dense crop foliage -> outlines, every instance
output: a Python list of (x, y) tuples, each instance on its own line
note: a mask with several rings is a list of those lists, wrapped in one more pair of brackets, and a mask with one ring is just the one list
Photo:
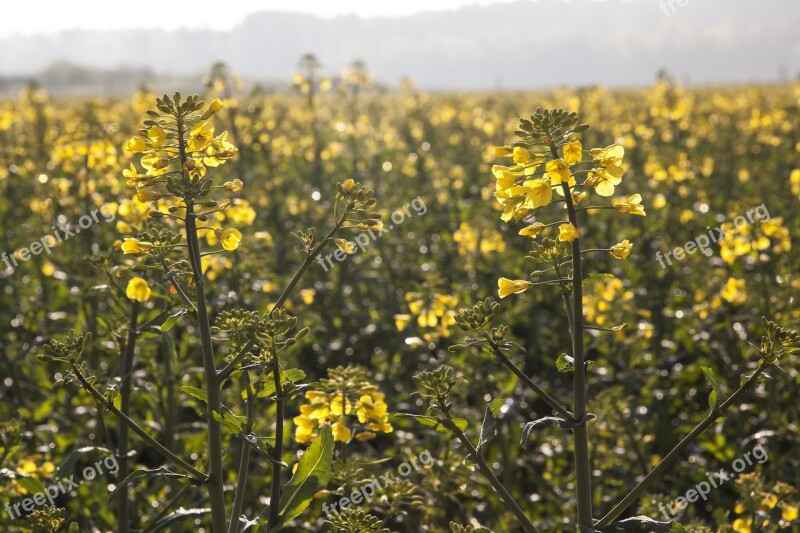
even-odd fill
[[(397, 92), (375, 91), (363, 66), (357, 63), (334, 84), (318, 76), (319, 64), (303, 57), (291, 93), (240, 92), (225, 69), (217, 65), (200, 97), (138, 93), (131, 100), (54, 100), (33, 86), (16, 100), (0, 102), (0, 254), (0, 472), (0, 530), (5, 531), (421, 531), (566, 531), (631, 527), (646, 531), (768, 531), (800, 527), (797, 400), (800, 392), (796, 333), (800, 266), (792, 237), (800, 232), (800, 86), (683, 89), (663, 79), (647, 90), (613, 91), (596, 88), (525, 94), (427, 94), (407, 85)], [(674, 503), (723, 469), (734, 476), (701, 498)], [(71, 476), (76, 484), (26, 508), (19, 503)]]

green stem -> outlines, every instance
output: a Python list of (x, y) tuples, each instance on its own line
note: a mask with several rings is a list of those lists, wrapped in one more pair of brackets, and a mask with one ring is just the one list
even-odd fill
[(164, 517), (175, 504), (183, 494), (192, 484), (184, 483), (180, 489), (175, 494), (161, 509), (159, 512), (142, 531), (142, 533), (151, 533), (154, 531), (153, 527)]
[(351, 209), (348, 206), (336, 223), (323, 240), (318, 243), (308, 254), (301, 265), (292, 278), (287, 286), (274, 305), (273, 309), (282, 306), (307, 269), (319, 254), (322, 249), (338, 230), (344, 222)]
[(245, 440), (247, 436), (252, 430), (254, 422), (255, 408), (255, 397), (250, 379), (249, 372), (243, 371), (241, 378), (241, 384), (247, 395), (246, 402), (246, 411), (247, 421), (246, 428), (243, 434), (242, 445), (240, 456), (239, 467), (237, 475), (237, 484), (235, 492), (233, 507), (228, 529), (228, 533), (236, 533), (239, 528), (239, 518), (242, 511), (248, 476), (251, 447)]
[[(130, 414), (130, 407), (132, 388), (131, 386), (135, 346), (137, 335), (137, 328), (139, 308), (139, 301), (133, 301), (132, 305), (126, 345), (123, 351), (120, 371), (121, 383), (121, 398), (120, 411), (127, 416)], [(129, 426), (120, 422), (118, 430), (117, 457), (119, 465), (118, 479), (123, 480), (127, 478), (130, 472), (129, 459)], [(119, 533), (128, 533), (130, 529), (129, 486), (125, 485), (119, 491), (117, 495), (117, 515)]]
[(767, 367), (761, 364), (748, 380), (743, 384), (726, 400), (721, 404), (717, 406), (685, 437), (618, 503), (597, 523), (596, 528), (601, 529), (610, 525), (629, 507), (635, 502), (638, 498), (653, 482), (657, 477), (677, 459), (683, 450), (687, 447), (728, 409), (745, 392), (754, 384)]
[[(589, 454), (587, 429), (585, 420), (587, 391), (586, 387), (583, 318), (582, 283), (582, 271), (580, 237), (571, 242), (573, 275), (572, 292), (573, 297), (572, 308), (573, 312), (571, 333), (574, 364), (573, 380), (574, 394), (574, 415), (580, 424), (573, 429), (573, 439), (577, 495), (577, 526), (592, 529), (592, 513), (591, 464)], [(573, 203), (569, 183), (562, 181), (561, 185), (566, 203), (569, 221), (577, 228), (578, 226), (576, 209)], [(554, 159), (561, 159), (551, 138), (550, 150)]]
[(254, 339), (250, 339), (232, 360), (222, 369), (217, 373), (217, 382), (220, 384), (234, 371), (237, 365), (257, 343)]
[(198, 483), (207, 480), (207, 475), (197, 469), (168, 449), (151, 436), (133, 420), (123, 413), (105, 398), (106, 397), (90, 384), (74, 362), (70, 368), (81, 384), (94, 398), (99, 405), (110, 411), (126, 424), (148, 444), (154, 448), (158, 453), (178, 466), (193, 476)]
[(570, 412), (556, 400), (534, 382), (505, 355), (497, 344), (487, 335), (485, 337), (495, 356), (521, 380), (554, 410), (570, 422), (576, 422), (574, 415)]
[(284, 408), (284, 403), (279, 360), (273, 345), (273, 355), (274, 359), (273, 368), (273, 374), (276, 393), (276, 413), (275, 446), (272, 452), (272, 466), (273, 470), (271, 484), (271, 491), (267, 529), (268, 533), (277, 525), (279, 518), (281, 490), (281, 474), (282, 470), (281, 465), (283, 450)]
[(523, 530), (527, 533), (538, 533), (537, 529), (530, 521), (514, 499), (494, 474), (481, 455), (475, 448), (466, 436), (452, 421), (452, 417), (446, 404), (446, 400), (440, 399), (439, 404), (447, 420), (448, 429), (452, 431), (469, 452), (470, 456), (478, 466), (482, 473), (490, 483), (498, 496), (503, 501), (505, 505), (517, 518)]
[[(219, 413), (221, 405), (219, 384), (217, 380), (217, 375), (205, 289), (204, 276), (202, 270), (197, 232), (196, 216), (192, 199), (186, 199), (185, 229), (190, 262), (194, 278), (197, 314), (197, 325), (199, 330), (207, 397), (206, 410), (208, 429), (208, 448), (209, 476), (207, 481), (212, 517), (212, 532), (221, 533), (227, 530), (227, 514), (225, 509), (222, 430), (219, 422), (213, 418), (213, 413)], [(177, 123), (181, 168), (183, 168), (187, 158), (185, 147), (183, 118), (178, 114)]]

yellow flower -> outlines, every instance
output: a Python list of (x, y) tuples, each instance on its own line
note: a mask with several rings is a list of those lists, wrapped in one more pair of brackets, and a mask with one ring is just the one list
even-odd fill
[(347, 425), (347, 421), (345, 416), (340, 416), (332, 425), (333, 435), (335, 441), (344, 442), (349, 442), (352, 432)]
[(737, 279), (730, 277), (727, 281), (724, 287), (720, 293), (720, 296), (729, 303), (740, 305), (745, 302), (747, 297), (746, 292), (746, 284), (744, 279)]
[(146, 280), (139, 277), (134, 277), (129, 282), (126, 289), (126, 296), (131, 299), (141, 302), (147, 301), (151, 295), (151, 290)]
[(624, 149), (622, 145), (618, 144), (614, 144), (604, 149), (594, 149), (590, 152), (594, 159), (595, 163), (598, 167), (593, 172), (587, 181), (587, 185), (595, 188), (596, 192), (601, 196), (608, 197), (613, 195), (615, 187), (620, 183), (624, 171), (621, 165), (624, 157)]
[(614, 203), (614, 208), (619, 212), (634, 215), (645, 216), (645, 212), (643, 207), (641, 204), (642, 198), (640, 194), (635, 194), (630, 196), (625, 200), (619, 200)]
[(752, 518), (737, 518), (732, 525), (733, 530), (738, 533), (751, 533)]
[(147, 147), (147, 145), (143, 138), (137, 137), (133, 137), (125, 143), (124, 149), (129, 152), (134, 153), (138, 153), (144, 151)]
[(154, 153), (150, 153), (141, 158), (141, 164), (147, 170), (146, 175), (152, 177), (160, 176), (164, 174), (169, 164), (169, 161)]
[(162, 195), (159, 192), (144, 188), (141, 188), (136, 191), (136, 196), (139, 201), (143, 203), (150, 201), (156, 200), (160, 199)]
[(494, 165), (492, 168), (492, 172), (496, 179), (496, 191), (504, 191), (514, 186), (516, 178), (514, 174), (510, 172), (508, 168), (500, 165)]
[(37, 473), (38, 468), (34, 462), (30, 460), (26, 460), (22, 465), (17, 468), (17, 472), (21, 474), (25, 474), (29, 475)]
[(346, 191), (351, 191), (355, 185), (355, 181), (351, 178), (346, 180), (346, 181), (342, 183), (342, 188)]
[(162, 146), (166, 140), (167, 135), (165, 130), (158, 126), (151, 126), (147, 132), (147, 135), (152, 147), (157, 148)]
[(224, 104), (219, 98), (215, 98), (209, 105), (209, 107), (212, 111), (216, 113), (223, 109), (224, 105)]
[(142, 177), (138, 173), (133, 163), (130, 163), (129, 169), (123, 169), (122, 173), (124, 177), (128, 179), (129, 186), (133, 186), (133, 182), (134, 182)]
[(199, 152), (206, 150), (211, 144), (213, 139), (214, 129), (213, 124), (207, 121), (203, 121), (196, 124), (191, 128), (187, 145), (190, 151)]
[(512, 158), (515, 164), (523, 164), (527, 162), (531, 159), (530, 153), (523, 147), (518, 146), (513, 148), (512, 153)]
[(500, 278), (498, 281), (498, 294), (501, 299), (513, 294), (521, 293), (527, 290), (532, 284), (531, 282), (524, 280), (511, 280), (507, 278)]
[(580, 237), (580, 233), (575, 226), (571, 223), (566, 223), (559, 226), (559, 233), (558, 240), (562, 242), (572, 242)]
[(622, 260), (626, 259), (629, 255), (632, 248), (632, 245), (627, 239), (611, 247), (610, 252), (615, 259)]
[(571, 174), (567, 163), (562, 159), (555, 159), (550, 161), (546, 165), (546, 176), (551, 180), (551, 184), (555, 186), (559, 185), (563, 182), (570, 181), (569, 186), (574, 185), (574, 179)]
[(292, 419), (296, 426), (295, 433), (295, 438), (297, 442), (302, 444), (313, 440), (316, 436), (316, 430), (319, 427), (317, 422), (305, 416), (301, 415)]
[(786, 504), (782, 506), (782, 519), (788, 522), (791, 522), (797, 519), (799, 515), (798, 511), (798, 507)]
[(583, 159), (582, 146), (581, 141), (576, 140), (569, 143), (564, 146), (563, 151), (564, 159), (567, 164), (571, 166), (577, 164)]
[(607, 170), (605, 169), (597, 169), (590, 174), (590, 178), (586, 182), (586, 186), (594, 188), (598, 195), (605, 197), (609, 197), (613, 195), (615, 190), (615, 186), (621, 182), (621, 177), (616, 176)]
[(232, 181), (227, 182), (223, 184), (223, 188), (229, 191), (236, 192), (242, 191), (243, 185), (243, 181), (237, 178)]
[(768, 494), (762, 499), (762, 504), (770, 509), (774, 508), (780, 501), (778, 497), (773, 494)]
[(577, 205), (581, 203), (588, 195), (587, 193), (582, 191), (580, 192), (576, 191), (572, 191), (572, 197), (573, 205)]
[(395, 325), (398, 331), (402, 331), (408, 324), (412, 318), (410, 314), (395, 314), (394, 317), (395, 321)]
[(341, 395), (337, 394), (330, 402), (330, 410), (331, 414), (337, 416), (353, 414), (354, 408), (352, 401), (348, 398), (345, 403)]
[(238, 149), (231, 143), (227, 139), (227, 130), (215, 138), (211, 140), (211, 144), (205, 149), (206, 157), (203, 158), (203, 164), (210, 167), (216, 167), (235, 156), (238, 152)]
[[(373, 438), (375, 432), (392, 433), (394, 428), (388, 422), (388, 407), (384, 400), (384, 394), (379, 392), (372, 392), (370, 393), (361, 395), (356, 404), (356, 412), (359, 423), (367, 425)], [(358, 440), (369, 440), (366, 436)]]
[(552, 190), (551, 185), (547, 179), (536, 179), (523, 182), (523, 187), (526, 192), (526, 196), (525, 207), (531, 208), (533, 209), (546, 206), (551, 202), (552, 196)]
[(125, 238), (122, 243), (121, 248), (124, 254), (132, 254), (145, 253), (151, 250), (153, 246), (151, 243), (147, 242), (140, 241), (136, 239), (132, 238)]
[(316, 291), (312, 288), (301, 289), (300, 294), (301, 298), (305, 304), (309, 304), (313, 303)]
[(352, 254), (355, 252), (356, 248), (355, 244), (344, 239), (335, 239), (335, 244), (339, 249), (348, 254)]
[(494, 155), (497, 156), (506, 156), (511, 155), (512, 152), (507, 148), (503, 147), (494, 147), (492, 150)]
[(590, 153), (596, 163), (606, 168), (612, 167), (621, 167), (624, 156), (624, 147), (620, 144), (616, 143), (603, 149), (594, 149), (590, 151)]
[(215, 232), (220, 239), (224, 249), (228, 251), (232, 251), (237, 249), (242, 239), (242, 234), (237, 228), (230, 228), (222, 231), (217, 230)]
[(534, 238), (544, 231), (545, 227), (543, 223), (539, 222), (535, 222), (519, 231), (519, 234), (525, 236), (529, 237)]

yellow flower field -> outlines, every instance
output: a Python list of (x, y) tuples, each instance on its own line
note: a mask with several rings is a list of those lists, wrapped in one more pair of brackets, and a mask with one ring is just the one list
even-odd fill
[(333, 80), (319, 75), (315, 58), (305, 56), (287, 91), (240, 90), (224, 68), (196, 95), (139, 93), (124, 99), (51, 97), (34, 85), (0, 104), (0, 260), (0, 531), (401, 531), (654, 531), (792, 531), (800, 529), (798, 391), (800, 264), (793, 237), (800, 232), (800, 84), (685, 88), (664, 77), (646, 89), (617, 90), (591, 87), (544, 92), (426, 93), (407, 83), (400, 90), (380, 90), (360, 62)]

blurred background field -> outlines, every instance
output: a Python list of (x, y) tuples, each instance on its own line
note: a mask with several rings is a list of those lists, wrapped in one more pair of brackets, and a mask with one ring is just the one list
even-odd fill
[[(108, 295), (109, 275), (128, 278), (135, 261), (121, 254), (120, 241), (147, 228), (149, 207), (128, 190), (123, 173), (134, 159), (123, 148), (162, 91), (185, 90), (225, 102), (215, 124), (239, 149), (237, 157), (216, 171), (220, 183), (238, 178), (245, 184), (239, 200), (210, 223), (239, 229), (244, 236), (237, 252), (205, 257), (213, 315), (236, 306), (265, 312), (303, 259), (294, 232), (329, 226), (337, 182), (351, 177), (372, 187), (385, 220), (418, 197), (425, 207), (327, 271), (315, 263), (285, 306), (312, 332), (286, 356), (314, 382), (338, 365), (360, 365), (384, 393), (390, 413), (423, 411), (410, 376), (447, 362), (470, 384), (456, 389), (457, 408), (476, 437), (487, 401), (505, 399), (498, 421), (499, 437), (485, 448), (501, 478), (542, 531), (561, 531), (574, 509), (572, 459), (561, 429), (545, 427), (527, 450), (520, 449), (521, 422), (548, 415), (550, 410), (484, 353), (446, 351), (465, 336), (453, 323), (457, 309), (496, 295), (498, 277), (525, 278), (531, 239), (517, 234), (522, 225), (501, 222), (491, 167), (504, 162), (492, 150), (511, 141), (519, 119), (541, 106), (575, 110), (592, 128), (581, 134), (584, 147), (623, 144), (626, 174), (614, 197), (642, 194), (646, 218), (594, 213), (586, 241), (599, 247), (627, 238), (635, 245), (627, 261), (592, 255), (586, 268), (613, 275), (586, 284), (586, 321), (605, 328), (626, 324), (618, 333), (590, 332), (589, 356), (595, 363), (589, 381), (596, 509), (605, 511), (708, 412), (708, 386), (700, 366), (712, 367), (730, 392), (755, 358), (762, 314), (792, 328), (798, 323), (798, 260), (794, 238), (800, 231), (800, 92), (797, 36), (787, 28), (799, 12), (794, 2), (747, 3), (691, 1), (668, 14), (655, 2), (517, 2), (395, 18), (296, 18), (302, 31), (265, 12), (227, 30), (129, 29), (114, 42), (105, 30), (4, 37), (29, 63), (7, 56), (0, 59), (0, 221), (0, 251), (6, 257), (98, 208), (115, 215), (0, 273), (0, 504), (18, 500), (34, 488), (2, 472), (22, 472), (44, 484), (79, 446), (106, 446), (105, 430), (88, 396), (74, 386), (54, 387), (60, 369), (36, 361), (44, 343), (71, 330), (91, 331), (98, 340), (87, 357), (99, 380), (113, 383), (126, 316)], [(683, 511), (680, 521), (700, 531), (770, 531), (798, 526), (798, 360), (793, 356), (726, 419), (704, 435), (632, 511), (659, 517), (658, 503), (667, 503), (762, 442), (770, 458)], [(516, 528), (481, 478), (464, 466), (462, 449), (433, 432), (400, 417), (392, 419), (394, 432), (351, 447), (353, 455), (398, 461), (426, 450), (437, 460), (431, 469), (370, 507), (391, 531), (447, 531), (450, 520), (466, 524), (472, 517), (500, 532)], [(134, 411), (152, 433), (200, 458), (204, 452), (197, 401), (179, 390), (198, 381), (197, 332), (190, 320), (180, 320), (170, 338), (148, 332), (140, 344), (134, 380)], [(555, 361), (569, 343), (557, 290), (543, 287), (502, 301), (500, 316), (527, 351), (516, 362), (555, 394), (568, 399), (572, 376), (558, 372)], [(115, 511), (106, 504), (112, 478), (87, 483), (57, 503), (82, 531), (112, 531)], [(664, 254), (725, 223), (729, 235), (712, 245), (708, 256), (695, 253), (662, 268), (656, 254)], [(175, 495), (168, 480), (133, 488), (142, 524), (157, 514), (154, 503)], [(268, 493), (268, 462), (258, 458), (251, 479), (256, 495)], [(739, 228), (729, 227), (735, 218), (762, 204), (769, 218)], [(316, 502), (294, 530), (318, 530), (324, 517)], [(617, 57), (618, 30), (609, 19), (630, 30), (619, 50), (652, 33), (643, 46)], [(174, 296), (160, 283), (149, 306), (155, 311), (167, 309)], [(406, 54), (391, 36), (408, 45), (411, 26), (428, 40)], [(21, 531), (30, 526), (0, 511), (0, 531)], [(158, 459), (136, 441), (137, 464), (158, 466)], [(563, 46), (547, 33), (570, 25), (570, 14), (576, 21)], [(545, 23), (525, 42), (522, 26), (536, 15)], [(486, 50), (459, 47), (472, 27), (484, 28), (472, 38)], [(269, 406), (256, 426), (269, 434), (275, 415)], [(765, 22), (733, 38), (751, 16)], [(349, 46), (331, 47), (341, 33), (350, 33)], [(237, 406), (236, 390), (226, 390), (225, 400)], [(558, 54), (534, 48), (540, 38)], [(282, 24), (286, 35), (260, 30)], [(187, 495), (186, 508), (205, 504)], [(168, 359), (172, 380), (162, 380)], [(185, 523), (170, 530), (195, 531)]]

